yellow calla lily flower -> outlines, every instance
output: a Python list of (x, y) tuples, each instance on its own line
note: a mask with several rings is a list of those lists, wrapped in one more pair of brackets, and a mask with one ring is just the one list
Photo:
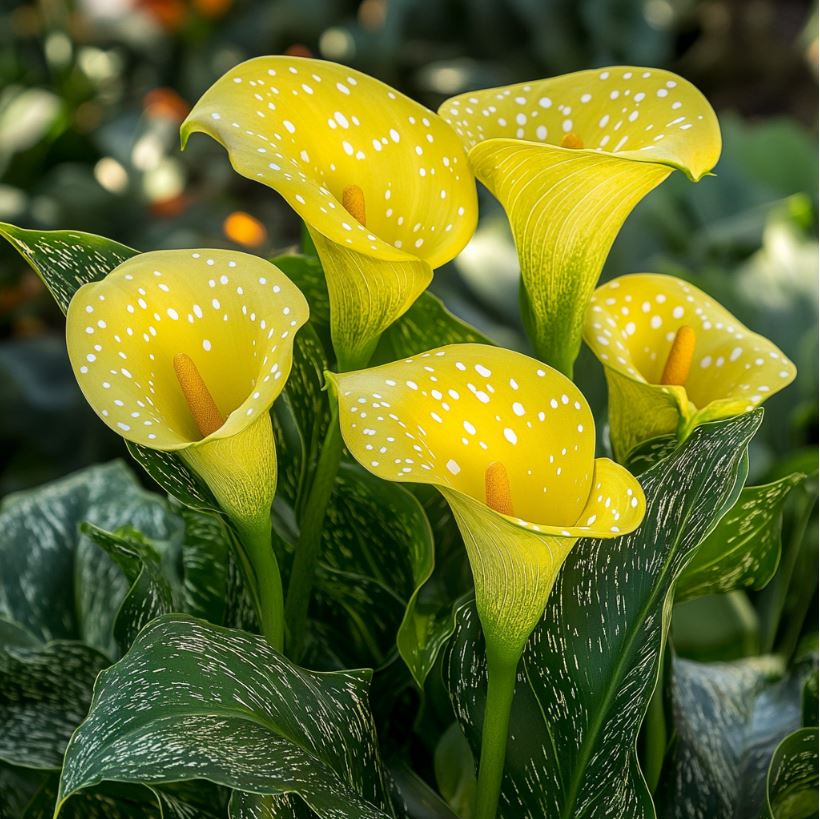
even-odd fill
[(367, 469), (385, 480), (434, 484), (448, 501), (463, 537), (473, 573), (477, 608), (486, 640), (489, 680), (476, 804), (478, 817), (495, 817), (517, 665), (527, 639), (542, 615), (559, 570), (571, 547), (580, 536), (611, 538), (638, 528), (645, 512), (645, 500), (639, 483), (629, 472), (606, 458), (594, 458), (595, 434), (593, 417), (585, 398), (569, 379), (547, 366), (516, 352), (479, 344), (459, 344), (439, 348), (405, 360), (357, 372), (327, 376), (338, 394), (341, 430), (350, 453)]
[(538, 81), (466, 93), (444, 102), (438, 111), (462, 139), (476, 175), (499, 200), (507, 212), (518, 251), (526, 300), (524, 319), (538, 356), (569, 375), (580, 347), (585, 310), (615, 236), (633, 207), (676, 168), (696, 182), (714, 166), (720, 155), (721, 141), (717, 118), (705, 98), (690, 83), (667, 71), (624, 66), (590, 70)]
[(205, 93), (182, 125), (183, 145), (192, 132), (205, 132), (226, 147), (233, 167), (241, 174), (276, 189), (306, 223), (325, 269), (331, 305), (331, 332), (341, 369), (365, 365), (382, 331), (401, 315), (430, 283), (433, 269), (453, 258), (469, 240), (477, 223), (476, 186), (460, 141), (437, 115), (369, 76), (335, 63), (297, 57), (276, 56), (253, 59), (231, 69)]
[(584, 339), (604, 366), (609, 390), (609, 413), (613, 451), (618, 459), (623, 461), (636, 446), (652, 438), (675, 433), (683, 441), (699, 424), (749, 411), (794, 380), (796, 368), (771, 341), (749, 330), (721, 305), (693, 285), (672, 276), (645, 273), (621, 276), (596, 289), (586, 316)]
[[(639, 484), (627, 471), (607, 459), (594, 459), (595, 430), (592, 415), (583, 395), (566, 377), (529, 357), (508, 350), (477, 344), (460, 344), (440, 348), (406, 360), (346, 374), (327, 374), (339, 395), (341, 431), (349, 451), (365, 468), (386, 480), (432, 484), (442, 492), (454, 511), (466, 541), (475, 577), (477, 599), (485, 629), (518, 652), (541, 614), (556, 574), (568, 550), (579, 536), (612, 537), (635, 529), (643, 515), (643, 497)], [(503, 501), (488, 503), (500, 490)]]
[(210, 488), (222, 509), (233, 521), (257, 568), (270, 559), (270, 509), (276, 487), (276, 458), (269, 409), (282, 390), (291, 368), (294, 334), (308, 319), (308, 306), (302, 294), (278, 268), (260, 258), (231, 250), (165, 250), (141, 254), (126, 260), (101, 281), (81, 286), (69, 304), (66, 330), (68, 354), (80, 388), (93, 409), (110, 428), (131, 442), (157, 450), (177, 452)]

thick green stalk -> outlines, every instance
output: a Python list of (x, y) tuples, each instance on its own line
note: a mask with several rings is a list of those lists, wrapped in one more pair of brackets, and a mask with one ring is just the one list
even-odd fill
[(289, 657), (298, 662), (303, 651), (306, 622), (316, 566), (318, 562), (323, 528), (329, 503), (341, 460), (343, 444), (338, 418), (338, 406), (334, 400), (329, 426), (323, 443), (313, 481), (308, 494), (301, 522), (300, 534), (295, 553), (287, 592), (286, 615), (289, 628)]
[(284, 648), (284, 604), (281, 578), (276, 557), (272, 547), (271, 526), (269, 517), (264, 517), (248, 525), (237, 525), (240, 541), (247, 561), (243, 561), (247, 581), (251, 587), (263, 636), (275, 650), (282, 652)]
[(509, 651), (497, 650), (487, 642), (488, 685), (482, 732), (481, 749), (476, 797), (473, 815), (474, 819), (495, 819), (503, 776), (509, 729), (510, 714), (516, 682), (516, 674), (520, 653), (512, 658)]

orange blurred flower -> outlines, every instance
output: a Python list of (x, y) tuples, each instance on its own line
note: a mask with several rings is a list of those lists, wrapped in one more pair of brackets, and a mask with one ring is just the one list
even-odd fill
[(224, 220), (223, 229), (227, 238), (236, 243), (250, 248), (262, 246), (267, 238), (267, 232), (264, 226), (258, 219), (245, 212), (235, 210)]

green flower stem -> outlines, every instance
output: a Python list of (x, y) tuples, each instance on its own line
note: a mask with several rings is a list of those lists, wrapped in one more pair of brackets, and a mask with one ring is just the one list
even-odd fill
[(243, 553), (243, 567), (256, 607), (263, 636), (274, 649), (280, 652), (284, 651), (284, 604), (282, 584), (277, 560), (272, 547), (271, 526), (269, 515), (248, 523), (236, 522)]
[(509, 721), (516, 681), (516, 675), (520, 652), (512, 656), (509, 650), (499, 650), (487, 641), (488, 684), (482, 732), (481, 751), (475, 805), (473, 813), (474, 819), (495, 819), (503, 776), (509, 729)]
[(313, 481), (308, 494), (301, 523), (300, 535), (295, 552), (287, 593), (286, 614), (289, 630), (289, 656), (298, 663), (303, 651), (307, 614), (320, 547), (325, 518), (341, 460), (343, 444), (338, 418), (338, 406), (334, 400), (328, 429), (323, 443)]

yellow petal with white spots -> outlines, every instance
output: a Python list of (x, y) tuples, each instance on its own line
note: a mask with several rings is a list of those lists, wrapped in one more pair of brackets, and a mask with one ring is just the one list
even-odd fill
[(621, 466), (606, 458), (598, 458), (595, 462), (595, 469), (591, 491), (584, 509), (572, 533), (584, 536), (609, 537), (632, 531), (640, 525), (645, 511), (645, 499), (642, 489), (633, 476)]
[[(360, 260), (354, 267), (355, 292), (362, 290), (360, 281), (377, 261), (397, 264), (356, 309), (366, 311), (371, 308), (379, 321), (367, 328), (367, 336), (377, 336), (384, 328), (384, 317), (398, 318), (387, 309), (407, 308), (429, 283), (432, 270), (453, 258), (471, 238), (477, 219), (475, 182), (460, 140), (437, 115), (373, 78), (342, 65), (304, 58), (273, 56), (254, 59), (234, 67), (204, 94), (182, 126), (183, 143), (193, 131), (209, 134), (227, 149), (232, 166), (241, 174), (276, 189), (312, 229), (326, 240), (319, 249), (327, 276), (341, 279), (337, 289), (344, 288), (351, 266), (349, 259), (338, 262), (333, 248), (350, 251)], [(334, 340), (348, 359), (356, 357), (344, 347), (350, 340), (336, 323), (350, 321), (346, 304), (337, 303), (330, 292)], [(351, 214), (343, 205), (352, 189), (362, 207)], [(365, 225), (354, 217), (365, 214)]]
[[(279, 269), (259, 257), (231, 251), (202, 249), (163, 251), (141, 254), (124, 262), (101, 281), (82, 286), (73, 297), (67, 313), (67, 345), (71, 363), (85, 397), (106, 424), (129, 441), (158, 450), (180, 450), (209, 441), (228, 438), (244, 430), (266, 413), (283, 388), (291, 367), (294, 334), (308, 319), (308, 306), (302, 294)], [(191, 359), (225, 421), (216, 431), (202, 440), (175, 371), (174, 358), (183, 353)]]
[[(796, 375), (795, 367), (772, 342), (748, 329), (721, 305), (698, 288), (676, 277), (649, 273), (627, 275), (608, 282), (595, 291), (586, 318), (584, 338), (606, 369), (610, 392), (610, 404), (617, 408), (611, 415), (613, 442), (619, 459), (647, 438), (674, 432), (684, 437), (698, 424), (752, 410), (771, 395), (788, 385)], [(691, 327), (695, 341), (691, 364), (683, 386), (665, 386), (660, 382), (680, 327)]]
[[(340, 423), (347, 446), (356, 459), (370, 471), (387, 480), (428, 483), (466, 495), (486, 506), (485, 472), (494, 464), (504, 464), (509, 482), (514, 514), (506, 518), (534, 531), (574, 537), (594, 485), (596, 466), (594, 421), (587, 402), (574, 384), (559, 373), (522, 354), (478, 344), (450, 345), (402, 361), (352, 373), (329, 376), (337, 388), (340, 405)], [(584, 534), (605, 535), (611, 527), (585, 527)]]
[[(387, 480), (437, 485), (451, 506), (465, 539), (476, 584), (478, 606), (486, 632), (505, 643), (514, 656), (540, 617), (557, 572), (571, 546), (579, 536), (615, 537), (639, 526), (645, 506), (640, 485), (625, 469), (609, 461), (594, 458), (595, 432), (592, 414), (582, 394), (567, 377), (533, 359), (508, 350), (477, 344), (463, 344), (439, 348), (409, 359), (361, 371), (328, 376), (338, 394), (341, 430), (349, 451), (366, 469)], [(502, 479), (505, 514), (488, 505), (488, 484)]]
[(584, 312), (614, 238), (633, 207), (676, 168), (696, 181), (712, 168), (720, 155), (721, 140), (716, 116), (704, 97), (690, 83), (666, 71), (631, 67), (614, 67), (464, 94), (444, 102), (439, 111), (463, 141), (477, 177), (495, 194), (508, 214), (519, 255), (526, 298), (525, 320), (539, 357), (569, 374), (580, 346)]

